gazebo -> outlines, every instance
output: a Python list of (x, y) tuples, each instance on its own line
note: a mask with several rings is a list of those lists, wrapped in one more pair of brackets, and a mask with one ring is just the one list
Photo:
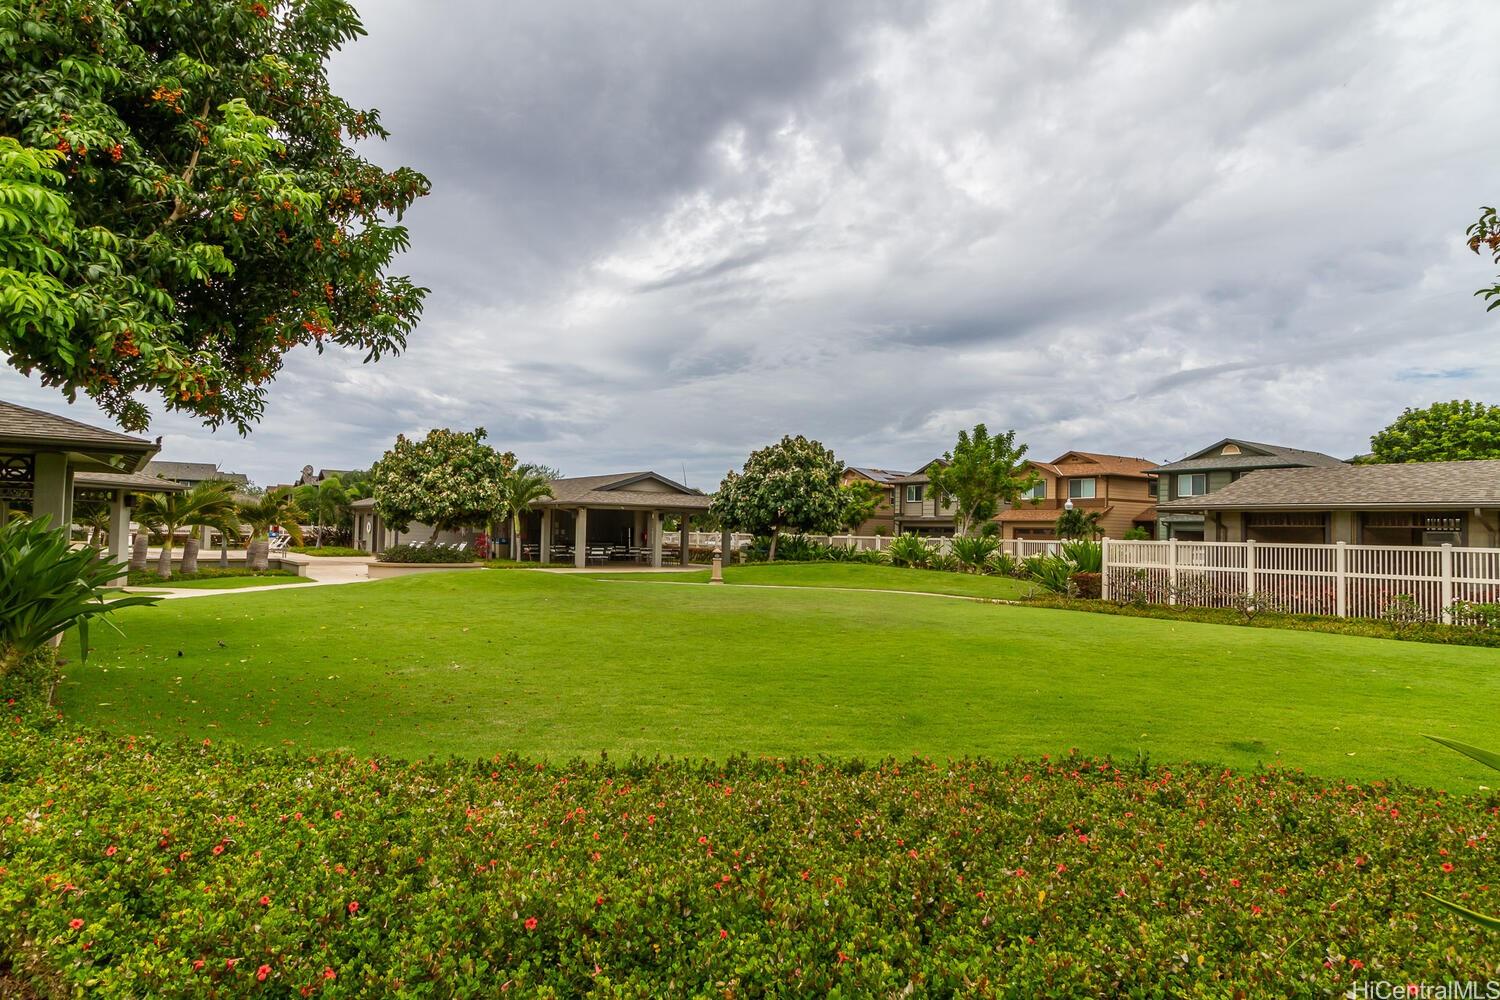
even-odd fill
[(127, 562), (129, 557), (130, 498), (133, 493), (179, 488), (139, 472), (159, 450), (159, 440), (154, 442), (0, 400), (0, 519), (16, 510), (50, 518), (52, 526), (69, 529), (73, 521), (75, 495), (110, 503), (110, 526), (107, 550), (114, 561)]

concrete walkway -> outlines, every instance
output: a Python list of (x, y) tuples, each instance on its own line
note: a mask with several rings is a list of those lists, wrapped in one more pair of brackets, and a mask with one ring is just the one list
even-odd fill
[[(296, 568), (299, 576), (311, 579), (312, 583), (268, 583), (263, 586), (220, 588), (173, 588), (168, 580), (161, 585), (150, 584), (126, 589), (133, 591), (145, 591), (160, 595), (166, 599), (181, 599), (307, 588), (365, 582), (369, 581), (367, 566), (373, 559), (369, 557), (319, 557), (287, 552), (278, 558), (284, 568)], [(219, 567), (219, 554), (215, 551), (201, 554), (199, 562), (202, 569), (213, 569)], [(229, 561), (243, 563), (246, 553), (242, 550), (229, 550)], [(147, 569), (153, 569), (160, 550), (153, 550), (148, 555)]]

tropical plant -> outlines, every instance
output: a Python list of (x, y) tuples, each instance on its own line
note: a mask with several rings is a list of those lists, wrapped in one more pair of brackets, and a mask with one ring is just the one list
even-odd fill
[(800, 436), (784, 436), (781, 441), (751, 453), (740, 472), (729, 471), (713, 499), (711, 512), (732, 529), (769, 536), (768, 561), (776, 560), (779, 537), (783, 530), (824, 534), (837, 530), (845, 520), (849, 495), (840, 482), (845, 466), (819, 442)]
[(75, 524), (88, 529), (87, 546), (101, 551), (106, 546), (111, 524), (111, 516), (109, 504), (100, 502), (92, 502), (85, 504), (81, 503), (76, 507), (73, 520)]
[(47, 518), (0, 520), (0, 675), (5, 675), (38, 650), (71, 627), (78, 627), (82, 660), (88, 657), (88, 621), (122, 608), (155, 603), (157, 598), (143, 595), (107, 596), (105, 588), (128, 571), (125, 565), (101, 560), (94, 549), (73, 549), (65, 532), (51, 529)]
[(1151, 536), (1151, 532), (1146, 528), (1139, 526), (1132, 526), (1123, 533), (1122, 539), (1128, 541), (1141, 541), (1150, 540)]
[(389, 563), (461, 563), (470, 562), (475, 559), (475, 554), (448, 546), (429, 542), (392, 545), (387, 547), (377, 557), (378, 561)]
[(236, 2), (229, 0), (152, 0), (129, 3), (71, 0), (63, 3), (4, 3), (0, 11), (0, 189), (7, 193), (5, 239), (0, 241), (0, 356), (70, 397), (85, 392), (129, 430), (145, 430), (150, 415), (136, 394), (157, 393), (171, 409), (245, 430), (262, 414), (266, 387), (294, 348), (340, 345), (373, 360), (400, 350), (419, 317), (425, 290), (385, 271), (409, 240), (396, 219), (429, 188), (426, 178), (409, 168), (383, 169), (359, 156), (367, 139), (387, 136), (376, 111), (357, 109), (329, 90), (330, 55), (364, 32), (347, 0)]
[(989, 558), (989, 571), (997, 575), (1015, 577), (1020, 575), (1020, 564), (1015, 557), (1004, 551), (997, 551)]
[(975, 533), (981, 525), (995, 517), (1003, 505), (1012, 503), (1040, 480), (1035, 471), (1023, 470), (1027, 445), (1015, 443), (1016, 432), (1011, 430), (992, 437), (983, 423), (978, 423), (971, 433), (961, 430), (955, 447), (927, 469), (930, 487), (937, 495), (951, 498), (955, 511), (955, 533), (961, 537)]
[(1074, 564), (1076, 573), (1100, 574), (1103, 570), (1103, 547), (1099, 542), (1086, 539), (1072, 539), (1063, 542), (1061, 549), (1062, 555)]
[(1029, 577), (1045, 589), (1053, 593), (1072, 596), (1071, 578), (1076, 571), (1076, 565), (1069, 559), (1061, 555), (1044, 555), (1031, 557), (1027, 560)]
[(1062, 539), (1097, 539), (1103, 534), (1101, 523), (1102, 513), (1097, 511), (1089, 511), (1076, 507), (1071, 509), (1064, 509), (1055, 524), (1055, 533)]
[(263, 571), (269, 567), (269, 531), (274, 526), (281, 526), (296, 544), (302, 544), (302, 533), (298, 522), (306, 515), (297, 504), (290, 488), (282, 488), (269, 491), (238, 506), (238, 519), (252, 530), (246, 559), (249, 569)]
[(1400, 594), (1392, 597), (1387, 601), (1381, 611), (1380, 617), (1391, 624), (1399, 634), (1403, 634), (1413, 628), (1431, 620), (1431, 616), (1414, 596), (1409, 594)]
[(902, 533), (893, 539), (888, 550), (892, 565), (919, 568), (925, 566), (934, 553), (934, 549), (927, 540), (912, 533)]
[(1000, 546), (1000, 541), (992, 535), (981, 534), (972, 536), (959, 536), (952, 539), (950, 546), (950, 551), (964, 571), (972, 573), (980, 573), (989, 571), (991, 557), (997, 552)]
[(1500, 458), (1500, 407), (1466, 400), (1434, 403), (1423, 409), (1408, 408), (1394, 421), (1371, 438), (1371, 461), (1385, 463), (1402, 463), (1491, 459)]
[(298, 505), (312, 521), (315, 528), (315, 547), (321, 547), (324, 540), (324, 526), (338, 526), (347, 512), (351, 499), (339, 476), (328, 476), (320, 480), (295, 487), (294, 496)]
[(517, 466), (515, 454), (501, 453), (483, 442), (487, 432), (481, 427), (469, 433), (442, 428), (432, 430), (422, 440), (413, 440), (399, 434), (395, 443), (372, 467), (371, 476), (376, 511), (388, 527), (403, 533), (413, 521), (431, 526), (434, 541), (442, 531), (484, 523), (505, 508), (502, 485)]
[(532, 464), (522, 464), (512, 469), (500, 479), (500, 506), (496, 509), (500, 516), (508, 520), (510, 525), (511, 558), (519, 562), (521, 541), (521, 519), (532, 510), (535, 503), (552, 496), (550, 480), (557, 477), (546, 474), (550, 471)]
[[(143, 494), (136, 497), (135, 518), (140, 524), (161, 531), (164, 535), (158, 562), (158, 576), (168, 580), (172, 574), (171, 560), (176, 531), (180, 528), (213, 527), (226, 532), (232, 530), (237, 510), (230, 485), (220, 481), (203, 481), (186, 492)], [(195, 573), (198, 539), (191, 531), (184, 545), (182, 572)]]

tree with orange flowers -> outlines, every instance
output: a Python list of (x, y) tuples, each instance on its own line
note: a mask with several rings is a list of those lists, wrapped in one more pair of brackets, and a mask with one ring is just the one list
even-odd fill
[(0, 4), (0, 242), (0, 350), (13, 366), (72, 397), (86, 393), (131, 431), (145, 429), (151, 416), (136, 394), (155, 393), (169, 408), (244, 430), (263, 413), (266, 387), (294, 348), (353, 347), (371, 361), (400, 350), (420, 314), (425, 289), (386, 271), (408, 241), (401, 214), (429, 188), (426, 178), (409, 168), (383, 169), (356, 153), (353, 142), (386, 135), (376, 111), (355, 108), (329, 90), (325, 67), (332, 52), (364, 33), (354, 9), (345, 0), (133, 0), (56, 0), (50, 3)]

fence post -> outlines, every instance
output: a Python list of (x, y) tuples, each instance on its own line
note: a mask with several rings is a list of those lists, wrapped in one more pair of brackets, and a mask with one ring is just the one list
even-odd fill
[(1248, 597), (1254, 597), (1256, 593), (1256, 542), (1252, 538), (1245, 541), (1245, 561), (1246, 581), (1245, 592)]
[(1337, 541), (1335, 545), (1335, 616), (1340, 617), (1348, 617), (1348, 604), (1347, 549), (1345, 541)]
[(1178, 572), (1178, 541), (1175, 537), (1168, 540), (1168, 605), (1177, 605)]
[(1440, 596), (1441, 608), (1440, 613), (1442, 622), (1450, 625), (1452, 620), (1451, 607), (1454, 597), (1454, 555), (1452, 543), (1442, 543), (1440, 551), (1440, 563), (1441, 569)]
[(1106, 601), (1110, 600), (1111, 592), (1109, 559), (1111, 539), (1106, 536), (1101, 541), (1101, 599)]

